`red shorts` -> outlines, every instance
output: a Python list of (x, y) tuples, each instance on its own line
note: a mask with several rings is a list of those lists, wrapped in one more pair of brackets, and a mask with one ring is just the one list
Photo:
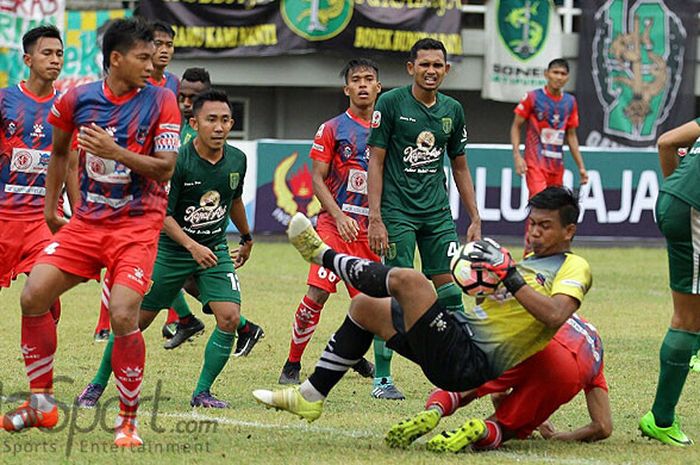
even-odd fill
[(563, 178), (564, 170), (563, 166), (556, 168), (549, 168), (536, 162), (526, 161), (527, 163), (526, 181), (530, 198), (550, 186), (557, 186), (563, 184)]
[(20, 221), (0, 220), (0, 287), (9, 287), (12, 280), (22, 273), (29, 273), (37, 259), (41, 255), (44, 248), (52, 240), (52, 234), (43, 218), (35, 221)]
[(504, 373), (498, 378), (479, 387), (476, 392), (479, 397), (494, 393), (504, 393), (512, 389), (496, 408), (495, 417), (502, 426), (516, 433), (516, 438), (525, 439), (541, 424), (545, 421), (561, 406), (567, 403), (586, 387), (576, 357), (570, 350), (554, 340), (542, 350)]
[[(317, 231), (326, 244), (338, 252), (367, 259), (374, 261), (380, 261), (379, 257), (371, 251), (366, 234), (366, 233), (355, 241), (351, 243), (345, 242), (337, 231), (334, 225), (319, 221), (317, 227)], [(307, 285), (313, 286), (321, 289), (329, 293), (335, 293), (337, 289), (337, 283), (341, 280), (335, 273), (319, 265), (312, 264), (310, 268), (307, 280)], [(354, 288), (347, 285), (348, 294), (352, 298), (360, 292)]]
[(106, 267), (111, 276), (112, 285), (119, 284), (130, 288), (142, 295), (147, 291), (157, 251), (157, 245), (161, 224), (135, 222), (131, 220), (129, 225), (117, 227), (113, 224), (102, 224), (88, 223), (74, 218), (55, 235), (52, 242), (44, 249), (44, 253), (38, 258), (37, 263), (52, 265), (65, 272), (89, 279), (99, 280), (101, 269)]

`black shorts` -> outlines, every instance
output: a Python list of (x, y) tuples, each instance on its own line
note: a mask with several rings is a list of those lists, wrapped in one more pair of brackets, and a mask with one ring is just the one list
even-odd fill
[(403, 356), (418, 364), (426, 376), (435, 386), (448, 391), (459, 392), (479, 387), (485, 382), (493, 378), (485, 353), (472, 342), (472, 333), (465, 316), (461, 313), (447, 311), (436, 301), (414, 325), (409, 331), (405, 330), (403, 310), (397, 300), (392, 298), (391, 303), (392, 323), (398, 333), (387, 341), (387, 346)]

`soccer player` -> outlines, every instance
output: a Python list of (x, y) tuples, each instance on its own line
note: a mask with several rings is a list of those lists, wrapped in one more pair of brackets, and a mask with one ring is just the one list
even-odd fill
[(195, 130), (190, 126), (189, 121), (192, 116), (192, 108), (195, 96), (211, 88), (210, 74), (203, 68), (199, 68), (193, 67), (188, 69), (183, 73), (178, 94), (178, 103), (183, 119), (183, 125), (181, 133), (181, 144), (184, 145), (190, 142), (197, 134)]
[[(673, 303), (673, 317), (660, 349), (660, 368), (656, 394), (651, 410), (642, 417), (639, 424), (642, 435), (675, 446), (689, 446), (693, 442), (682, 430), (674, 412), (683, 389), (689, 369), (689, 362), (700, 346), (700, 279), (698, 267), (700, 227), (698, 221), (700, 206), (700, 193), (698, 171), (700, 164), (700, 118), (666, 132), (659, 137), (658, 146), (661, 169), (664, 178), (656, 204), (656, 217), (659, 228), (667, 242), (671, 294)], [(678, 149), (692, 146), (683, 157), (678, 157)]]
[[(368, 174), (369, 220), (368, 234), (371, 250), (383, 257), (385, 265), (411, 268), (414, 264), (415, 249), (417, 244), (422, 263), (422, 271), (429, 276), (437, 290), (438, 298), (447, 310), (463, 311), (462, 294), (451, 278), (449, 265), (451, 256), (458, 248), (458, 239), (449, 205), (443, 164), (445, 156), (449, 158), (453, 176), (463, 204), (472, 220), (466, 235), (469, 241), (480, 238), (481, 223), (476, 204), (473, 186), (465, 154), (467, 135), (463, 109), (457, 101), (439, 92), (439, 88), (450, 68), (443, 43), (432, 39), (422, 39), (413, 44), (406, 70), (414, 78), (411, 85), (394, 89), (379, 97), (371, 123), (372, 129), (369, 137), (370, 157)], [(388, 350), (382, 340), (376, 340), (375, 345), (376, 382), (388, 375), (390, 358), (380, 356)]]
[[(141, 307), (139, 326), (142, 331), (149, 327), (160, 309), (167, 307), (181, 289), (186, 279), (193, 275), (200, 293), (199, 300), (210, 308), (218, 322), (205, 349), (204, 364), (190, 403), (194, 407), (228, 408), (228, 403), (211, 395), (210, 388), (230, 357), (240, 316), (240, 297), (239, 282), (227, 244), (226, 229), (229, 216), (243, 237), (240, 248), (235, 251), (235, 268), (242, 266), (248, 260), (253, 244), (241, 196), (246, 168), (246, 157), (242, 152), (226, 143), (226, 138), (233, 124), (230, 103), (225, 93), (213, 89), (202, 93), (196, 98), (193, 108), (193, 127), (197, 132), (196, 139), (181, 148), (170, 186), (167, 213), (158, 246), (158, 252), (152, 278), (152, 286), (146, 295)], [(94, 406), (106, 387), (91, 382), (81, 396), (86, 401), (81, 406)], [(112, 354), (107, 346), (101, 365), (108, 365)]]
[[(317, 230), (322, 239), (337, 251), (376, 261), (380, 258), (370, 250), (367, 237), (368, 208), (367, 193), (367, 166), (368, 160), (366, 143), (374, 104), (381, 89), (378, 64), (366, 59), (354, 59), (348, 61), (341, 72), (345, 85), (343, 90), (349, 101), (349, 108), (339, 115), (321, 124), (316, 134), (310, 154), (313, 163), (312, 172), (314, 192), (324, 208), (318, 217)], [(319, 265), (311, 264), (307, 280), (308, 288), (295, 313), (289, 354), (279, 379), (279, 384), (299, 384), (302, 355), (316, 328), (324, 305), (340, 280), (334, 273)], [(364, 357), (354, 369), (364, 376), (373, 377), (373, 367)], [(347, 287), (348, 292), (351, 298), (359, 293), (355, 288)], [(388, 390), (383, 398), (390, 398), (398, 393)]]
[[(31, 392), (29, 400), (2, 418), (5, 430), (18, 431), (33, 427), (53, 428), (58, 422), (58, 412), (53, 393), (53, 363), (57, 345), (56, 327), (47, 308), (63, 293), (85, 280), (99, 278), (102, 267), (107, 267), (113, 279), (110, 301), (111, 324), (115, 335), (112, 363), (120, 402), (120, 409), (115, 428), (115, 445), (127, 447), (143, 444), (135, 425), (145, 362), (144, 340), (138, 328), (138, 316), (142, 298), (148, 287), (167, 202), (165, 184), (174, 170), (179, 144), (180, 117), (175, 96), (171, 92), (146, 84), (152, 70), (152, 56), (155, 51), (151, 26), (139, 18), (115, 20), (105, 33), (103, 44), (106, 78), (71, 90), (56, 101), (47, 120), (53, 125), (53, 147), (46, 180), (45, 217), (50, 228), (57, 232), (32, 269), (21, 296), (22, 320), (21, 344)], [(70, 223), (56, 213), (59, 194), (65, 179), (71, 139), (77, 129), (77, 145), (80, 153), (81, 201)]]
[[(385, 439), (389, 446), (405, 448), (412, 442), (436, 427), (441, 417), (448, 416), (477, 398), (494, 393), (495, 413), (485, 420), (471, 419), (455, 430), (441, 433), (428, 441), (427, 449), (437, 452), (458, 452), (470, 445), (479, 450), (497, 449), (504, 442), (513, 438), (526, 439), (537, 427), (545, 438), (576, 441), (597, 441), (609, 437), (612, 432), (612, 423), (607, 384), (603, 372), (603, 345), (596, 328), (575, 314), (568, 319), (545, 348), (504, 373), (498, 378), (487, 383), (472, 391), (457, 393), (436, 389), (428, 398), (425, 410), (412, 418), (392, 426)], [(573, 399), (581, 390), (585, 391), (586, 400), (591, 422), (573, 431), (556, 432), (548, 418), (561, 406)]]
[(353, 298), (347, 318), (331, 338), (312, 375), (299, 386), (276, 391), (258, 390), (252, 392), (256, 400), (270, 407), (286, 410), (312, 422), (321, 415), (324, 400), (346, 372), (368, 349), (374, 334), (386, 340), (389, 347), (419, 365), (430, 382), (444, 390), (460, 392), (476, 388), (493, 379), (546, 347), (557, 331), (579, 307), (591, 284), (590, 267), (584, 259), (570, 252), (579, 212), (578, 200), (568, 189), (551, 187), (529, 200), (530, 233), (534, 252), (516, 266), (507, 250), (490, 240), (477, 241), (470, 260), (498, 276), (502, 283), (497, 292), (469, 312), (449, 311), (437, 298), (432, 286), (422, 273), (406, 268), (391, 267), (338, 253), (323, 243), (303, 215), (294, 215), (288, 231), (290, 240), (305, 259), (325, 266), (364, 294)]
[[(62, 41), (60, 31), (53, 26), (39, 26), (28, 31), (23, 37), (24, 64), (29, 68), (29, 78), (17, 85), (0, 90), (0, 258), (0, 289), (10, 286), (11, 282), (21, 273), (29, 273), (37, 258), (51, 240), (52, 234), (44, 220), (45, 177), (52, 146), (52, 128), (47, 122), (47, 116), (58, 94), (53, 84), (60, 74), (64, 62)], [(58, 322), (60, 314), (60, 300), (56, 299), (49, 308), (54, 320)], [(62, 216), (62, 210), (59, 204), (57, 213)]]
[[(525, 175), (529, 196), (533, 196), (545, 188), (562, 184), (564, 171), (563, 154), (564, 144), (568, 144), (572, 156), (579, 170), (580, 184), (588, 183), (588, 175), (579, 148), (579, 144), (576, 132), (579, 122), (577, 103), (575, 97), (562, 90), (569, 79), (569, 65), (565, 59), (559, 58), (549, 62), (545, 75), (547, 83), (544, 88), (528, 92), (514, 109), (515, 114), (510, 131), (515, 170), (518, 175)], [(521, 128), (526, 122), (525, 157), (521, 155), (520, 148)], [(526, 241), (526, 253), (530, 251)]]

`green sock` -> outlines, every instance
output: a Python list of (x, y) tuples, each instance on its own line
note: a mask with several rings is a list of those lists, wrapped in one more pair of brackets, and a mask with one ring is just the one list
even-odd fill
[(210, 390), (211, 386), (226, 364), (231, 354), (235, 338), (235, 334), (225, 332), (216, 327), (215, 328), (207, 343), (205, 350), (203, 367), (194, 393), (195, 396), (201, 392)]
[(177, 314), (179, 318), (184, 318), (192, 315), (191, 311), (185, 299), (183, 290), (180, 290), (178, 294), (171, 304)]
[(373, 347), (374, 348), (375, 370), (375, 381), (383, 379), (381, 378), (386, 378), (390, 380), (391, 376), (391, 363), (393, 352), (392, 350), (386, 347), (385, 341), (375, 335)]
[(454, 282), (449, 282), (437, 288), (437, 292), (438, 300), (442, 306), (449, 311), (459, 311), (464, 313), (465, 309), (463, 303), (462, 292)]
[(247, 321), (245, 317), (241, 313), (239, 323), (237, 330), (244, 328), (247, 323)]
[(689, 371), (689, 361), (697, 346), (697, 341), (700, 334), (677, 329), (669, 328), (660, 349), (660, 364), (659, 379), (655, 398), (652, 410), (657, 426), (662, 427), (667, 427), (672, 425), (675, 418), (675, 408), (679, 399)]
[(107, 386), (112, 371), (111, 360), (114, 341), (114, 333), (110, 332), (109, 338), (104, 350), (101, 362), (97, 372), (91, 383), (103, 386)]

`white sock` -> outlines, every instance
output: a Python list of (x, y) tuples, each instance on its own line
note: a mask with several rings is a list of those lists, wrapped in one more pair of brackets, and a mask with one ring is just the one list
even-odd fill
[(325, 400), (325, 396), (324, 396), (312, 385), (307, 378), (300, 386), (299, 390), (302, 396), (306, 401), (310, 402), (314, 402), (321, 401)]
[(30, 406), (35, 409), (47, 413), (51, 411), (56, 406), (56, 402), (52, 394), (44, 393), (32, 393), (30, 399)]

